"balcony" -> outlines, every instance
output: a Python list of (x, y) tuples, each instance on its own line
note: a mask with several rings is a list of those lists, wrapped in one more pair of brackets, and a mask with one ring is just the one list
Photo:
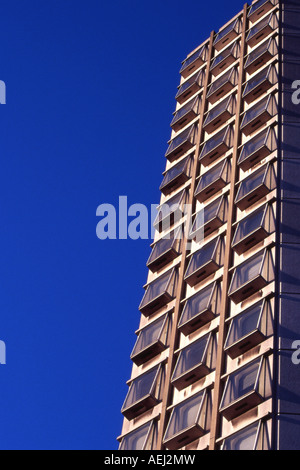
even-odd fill
[(190, 101), (185, 105), (175, 112), (174, 117), (171, 123), (171, 128), (176, 132), (177, 132), (190, 123), (194, 119), (198, 116), (201, 104), (201, 101), (198, 96)]
[(236, 87), (237, 83), (238, 75), (237, 69), (234, 68), (229, 70), (223, 75), (216, 80), (211, 84), (207, 94), (207, 99), (209, 103), (213, 104), (222, 98)]
[(220, 31), (217, 35), (214, 42), (214, 48), (218, 51), (222, 50), (226, 45), (234, 40), (241, 32), (242, 22), (240, 18), (238, 18), (225, 28)]
[(220, 411), (225, 418), (229, 421), (237, 417), (262, 403), (271, 393), (271, 373), (269, 364), (267, 358), (263, 357), (251, 363), (229, 376), (226, 382), (223, 396), (221, 402)]
[(140, 366), (159, 354), (166, 349), (169, 329), (170, 319), (168, 315), (164, 315), (144, 328), (139, 332), (137, 340), (131, 355), (131, 359), (136, 365)]
[(219, 237), (212, 241), (203, 247), (198, 251), (192, 255), (187, 269), (184, 277), (185, 281), (189, 284), (189, 286), (193, 287), (197, 284), (216, 272), (222, 266), (224, 254), (224, 242), (223, 238)]
[(156, 231), (161, 232), (168, 230), (177, 222), (178, 222), (184, 217), (185, 213), (185, 206), (187, 199), (188, 192), (185, 189), (169, 199), (158, 207), (157, 212), (158, 212), (153, 224)]
[(159, 189), (166, 196), (173, 192), (188, 181), (190, 177), (190, 172), (191, 164), (192, 160), (190, 156), (181, 161), (177, 164), (168, 170), (164, 173), (164, 177)]
[(174, 450), (180, 449), (190, 443), (204, 435), (206, 426), (208, 410), (208, 399), (207, 392), (204, 391), (186, 400), (173, 408), (166, 431), (164, 438), (164, 444), (167, 449)]
[(259, 0), (259, 1), (252, 5), (252, 6), (248, 15), (249, 20), (253, 23), (257, 21), (264, 15), (274, 7), (278, 2), (277, 0)]
[(141, 303), (139, 309), (143, 315), (148, 316), (152, 314), (156, 311), (165, 306), (171, 301), (175, 298), (176, 293), (177, 281), (177, 271), (174, 269), (172, 269), (151, 283), (146, 287), (146, 291), (143, 298)]
[(193, 124), (190, 128), (186, 129), (180, 134), (176, 136), (173, 140), (169, 141), (169, 147), (166, 153), (166, 158), (171, 162), (181, 157), (196, 144), (197, 133), (198, 133), (197, 125)]
[(248, 298), (260, 290), (273, 280), (274, 274), (274, 269), (272, 255), (269, 250), (266, 250), (257, 254), (235, 268), (234, 271), (228, 294), (232, 301), (236, 304)]
[(225, 223), (226, 223), (227, 219), (228, 202), (227, 198), (223, 196), (210, 204), (201, 209), (196, 215), (192, 227), (190, 237), (200, 242), (206, 237), (215, 231)]
[(262, 451), (271, 450), (270, 440), (268, 434), (267, 423), (259, 421), (243, 429), (229, 437), (225, 439), (221, 448), (222, 451)]
[(271, 119), (277, 112), (277, 106), (276, 99), (274, 95), (270, 95), (265, 98), (261, 101), (257, 103), (246, 111), (243, 118), (241, 125), (241, 129), (244, 135), (248, 136), (254, 133)]
[(182, 84), (179, 86), (178, 91), (175, 97), (176, 100), (181, 104), (182, 104), (190, 98), (202, 88), (203, 88), (204, 82), (205, 74), (203, 70), (200, 71), (200, 72), (194, 75), (187, 80)]
[(252, 48), (256, 46), (260, 42), (272, 33), (276, 29), (277, 29), (279, 24), (278, 21), (277, 16), (274, 12), (271, 15), (266, 17), (261, 21), (251, 28), (249, 32), (247, 37), (247, 41), (248, 45)]
[(254, 172), (247, 178), (243, 180), (240, 184), (238, 192), (236, 198), (235, 203), (240, 210), (244, 210), (246, 209), (267, 195), (271, 191), (276, 188), (276, 177), (273, 165), (269, 164), (265, 166)]
[(275, 65), (271, 65), (267, 67), (260, 72), (247, 82), (244, 90), (243, 97), (248, 104), (250, 104), (268, 91), (278, 80), (278, 76)]
[(240, 255), (259, 243), (275, 231), (275, 217), (272, 205), (268, 204), (261, 207), (242, 220), (238, 223), (236, 229), (232, 244), (233, 250)]
[(155, 444), (156, 428), (156, 423), (152, 420), (130, 433), (123, 437), (119, 449), (120, 451), (147, 450), (151, 450)]
[(265, 42), (252, 51), (248, 56), (245, 64), (245, 68), (248, 74), (253, 74), (263, 66), (276, 55), (278, 54), (278, 48), (277, 43), (275, 38), (270, 38)]
[(235, 115), (236, 109), (236, 96), (230, 96), (213, 108), (207, 113), (206, 118), (204, 122), (203, 127), (206, 132), (210, 134), (216, 131), (219, 127), (223, 125), (231, 118)]
[(257, 346), (264, 341), (268, 337), (273, 334), (273, 324), (272, 313), (270, 303), (268, 300), (263, 300), (244, 311), (232, 319), (229, 328), (227, 337), (225, 343), (225, 351), (232, 359), (236, 359), (236, 358)]
[(166, 235), (166, 237), (161, 239), (153, 245), (153, 249), (147, 263), (147, 267), (153, 272), (156, 272), (171, 262), (175, 259), (180, 255), (182, 238), (180, 229), (175, 232), (176, 233), (172, 232)]
[(202, 148), (199, 159), (202, 165), (207, 166), (209, 165), (218, 158), (223, 156), (232, 146), (233, 142), (233, 126), (227, 126), (227, 127), (215, 135), (205, 142)]
[(196, 69), (203, 65), (206, 59), (207, 55), (207, 46), (205, 45), (199, 49), (184, 61), (180, 70), (180, 74), (185, 78), (189, 77), (192, 73), (196, 71)]
[(148, 372), (133, 380), (131, 384), (127, 395), (121, 411), (123, 415), (126, 419), (131, 420), (139, 416), (156, 405), (160, 399), (160, 384), (162, 377), (162, 365), (156, 367)]
[(180, 351), (175, 367), (171, 381), (175, 388), (179, 390), (182, 390), (209, 374), (215, 366), (215, 338), (210, 334), (196, 341), (195, 341), (185, 348)]
[(201, 175), (195, 192), (195, 196), (198, 201), (202, 203), (220, 191), (228, 184), (230, 180), (231, 168), (231, 164), (229, 159), (224, 159), (226, 160), (220, 162), (211, 169), (202, 175)]
[(246, 171), (267, 157), (274, 151), (276, 150), (277, 141), (275, 132), (274, 128), (268, 128), (261, 133), (257, 135), (252, 139), (245, 143), (241, 150), (238, 162), (239, 167), (244, 171)]
[(234, 44), (225, 49), (216, 56), (211, 66), (211, 71), (212, 75), (216, 77), (217, 76), (225, 70), (231, 65), (239, 58), (240, 52), (240, 44), (237, 40)]
[(218, 283), (213, 283), (196, 294), (187, 300), (184, 307), (178, 325), (180, 332), (187, 336), (211, 321), (217, 316), (220, 302), (220, 287)]

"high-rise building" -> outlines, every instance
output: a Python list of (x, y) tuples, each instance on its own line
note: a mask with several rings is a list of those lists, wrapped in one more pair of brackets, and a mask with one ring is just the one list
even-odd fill
[[(166, 169), (160, 189), (162, 193), (160, 210), (155, 224), (157, 231), (148, 263), (149, 275), (140, 307), (141, 321), (132, 355), (133, 367), (127, 396), (122, 409), (124, 420), (119, 450), (245, 450), (300, 449), (300, 369), (298, 352), (300, 333), (300, 0), (259, 0), (250, 5), (246, 4), (241, 12), (203, 43), (185, 59), (180, 70), (181, 79), (176, 96), (177, 105), (171, 125), (172, 133), (166, 156)], [(169, 204), (169, 218), (163, 210), (164, 204)]]

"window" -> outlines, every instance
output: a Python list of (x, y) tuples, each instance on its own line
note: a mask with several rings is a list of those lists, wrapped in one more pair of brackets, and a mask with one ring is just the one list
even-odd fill
[(179, 322), (178, 327), (184, 335), (188, 335), (212, 320), (216, 317), (219, 311), (220, 295), (220, 287), (218, 283), (214, 283), (201, 290), (187, 300), (184, 306)]
[(131, 355), (131, 359), (135, 364), (139, 366), (151, 359), (161, 352), (166, 349), (167, 345), (168, 336), (170, 319), (168, 315), (165, 315), (153, 322), (144, 328), (139, 332), (137, 340)]
[(208, 112), (203, 126), (206, 132), (211, 133), (218, 129), (222, 125), (227, 121), (235, 114), (236, 108), (236, 96), (231, 96), (224, 100)]
[(278, 28), (278, 20), (276, 14), (272, 13), (271, 15), (266, 17), (261, 21), (251, 28), (251, 29), (247, 37), (247, 42), (250, 47), (253, 47), (268, 36), (277, 28)]
[(186, 100), (190, 98), (203, 87), (204, 83), (204, 79), (205, 75), (203, 70), (201, 70), (201, 71), (191, 77), (179, 86), (179, 88), (175, 98), (180, 104), (183, 104)]
[(201, 162), (204, 166), (208, 166), (211, 163), (218, 158), (222, 156), (229, 150), (232, 145), (233, 139), (233, 126), (227, 126), (227, 127), (215, 135), (207, 141), (204, 144), (199, 158)]
[(275, 132), (274, 128), (267, 128), (261, 133), (260, 133), (250, 140), (243, 145), (241, 152), (239, 157), (238, 164), (243, 171), (246, 171), (253, 166), (258, 163), (262, 160), (270, 155), (276, 148), (277, 141)]
[(245, 65), (246, 70), (249, 74), (253, 74), (257, 70), (258, 70), (263, 66), (270, 60), (278, 53), (278, 47), (275, 38), (271, 38), (259, 46), (250, 53), (247, 58)]
[(240, 44), (237, 40), (232, 46), (232, 44), (227, 48), (225, 49), (215, 57), (211, 66), (211, 73), (215, 76), (219, 75), (222, 72), (235, 62), (238, 58), (240, 54)]
[(193, 125), (185, 130), (180, 134), (175, 137), (174, 139), (169, 142), (169, 147), (166, 153), (166, 158), (171, 162), (179, 158), (196, 144), (197, 130), (197, 125)]
[(233, 249), (240, 255), (248, 250), (266, 238), (267, 236), (275, 231), (275, 215), (272, 207), (270, 204), (261, 207), (242, 220), (238, 223), (236, 229), (232, 244)]
[(176, 111), (173, 119), (171, 123), (171, 128), (176, 132), (180, 130), (187, 125), (194, 119), (198, 116), (201, 104), (201, 100), (197, 97), (189, 102), (178, 110)]
[(181, 161), (177, 164), (165, 172), (163, 180), (160, 186), (160, 191), (166, 196), (173, 192), (188, 181), (190, 177), (190, 172), (191, 164), (192, 160), (190, 156)]
[(226, 451), (254, 451), (256, 450), (261, 451), (266, 450), (270, 450), (269, 433), (268, 434), (267, 423), (259, 421), (245, 428), (224, 440), (221, 450)]
[(269, 121), (277, 112), (277, 106), (276, 99), (274, 95), (270, 95), (265, 98), (261, 101), (250, 108), (245, 112), (241, 125), (241, 129), (246, 136), (250, 135), (256, 131)]
[(247, 83), (244, 90), (243, 96), (245, 100), (248, 104), (252, 103), (254, 100), (258, 98), (276, 83), (277, 79), (277, 74), (276, 69), (274, 65), (270, 65), (257, 74), (251, 79)]
[(262, 16), (272, 9), (277, 3), (277, 0), (259, 0), (259, 1), (252, 5), (248, 16), (251, 21), (251, 22), (255, 22), (259, 20)]
[(156, 439), (156, 427), (155, 422), (151, 421), (132, 432), (123, 437), (119, 449), (120, 451), (131, 450), (152, 450), (153, 446)]
[(238, 36), (241, 31), (241, 27), (242, 23), (240, 18), (239, 18), (235, 20), (229, 25), (220, 31), (217, 35), (215, 39), (214, 44), (215, 49), (219, 51), (222, 49), (230, 42), (236, 37)]
[(187, 198), (187, 191), (183, 190), (159, 206), (157, 215), (154, 221), (154, 227), (157, 231), (161, 232), (165, 230), (168, 230), (185, 215), (185, 205)]
[(270, 282), (273, 275), (273, 271), (272, 256), (269, 250), (258, 253), (237, 267), (235, 268), (232, 279), (229, 291), (229, 295), (236, 304), (260, 290)]
[(165, 238), (163, 238), (156, 242), (147, 263), (147, 267), (153, 272), (157, 271), (166, 265), (179, 256), (181, 247), (181, 242), (182, 238), (180, 229), (175, 232), (168, 233)]
[(269, 300), (264, 300), (257, 303), (233, 318), (230, 324), (227, 337), (225, 343), (225, 350), (230, 357), (234, 359), (256, 346), (266, 339), (269, 336), (273, 334), (273, 323), (271, 306)]
[(215, 350), (214, 345), (215, 341), (211, 333), (202, 338), (194, 342), (180, 352), (175, 367), (173, 375), (171, 380), (173, 385), (179, 390), (183, 390), (185, 388), (209, 374), (212, 370), (215, 364)]
[(227, 420), (230, 421), (258, 405), (270, 396), (271, 392), (271, 373), (269, 363), (267, 358), (262, 357), (228, 376), (221, 402), (220, 411)]
[(231, 167), (230, 160), (226, 159), (220, 162), (211, 169), (202, 175), (201, 175), (195, 192), (195, 196), (198, 201), (202, 203), (215, 194), (223, 188), (229, 183), (230, 179)]
[(184, 278), (187, 283), (192, 287), (217, 271), (222, 265), (223, 261), (224, 249), (224, 245), (223, 238), (219, 237), (218, 238), (209, 243), (193, 254), (190, 261)]
[(167, 449), (173, 450), (180, 449), (203, 435), (205, 431), (207, 417), (206, 416), (208, 401), (206, 392), (200, 392), (200, 393), (174, 407), (171, 414), (164, 438), (164, 443)]
[(132, 381), (121, 412), (126, 418), (130, 420), (135, 418), (154, 406), (159, 402), (160, 396), (162, 373), (162, 366), (158, 366)]
[(210, 204), (201, 209), (196, 215), (193, 223), (191, 232), (190, 236), (200, 242), (206, 237), (215, 231), (225, 223), (227, 219), (228, 202), (227, 197), (223, 196)]
[(177, 280), (176, 270), (172, 269), (148, 285), (145, 293), (139, 308), (142, 313), (146, 316), (151, 315), (155, 311), (166, 305), (169, 302), (174, 299), (176, 290)]
[(237, 84), (238, 77), (238, 73), (235, 67), (226, 72), (222, 76), (217, 79), (213, 81), (209, 88), (207, 95), (207, 100), (212, 104), (219, 100), (223, 97), (228, 93), (234, 89)]
[(207, 54), (207, 47), (206, 45), (200, 48), (183, 62), (181, 67), (180, 74), (185, 78), (186, 78), (190, 75), (205, 62)]
[(276, 187), (276, 177), (273, 165), (269, 164), (254, 172), (247, 178), (243, 180), (240, 184), (236, 198), (235, 203), (240, 210), (244, 210), (265, 196)]

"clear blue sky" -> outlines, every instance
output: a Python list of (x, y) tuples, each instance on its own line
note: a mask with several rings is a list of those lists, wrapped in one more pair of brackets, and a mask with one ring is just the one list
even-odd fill
[(211, 29), (217, 29), (244, 7), (241, 0), (207, 2), (203, 1), (155, 0), (148, 2), (137, 0), (104, 1), (94, 0), (17, 0), (2, 3), (0, 19), (1, 56), (0, 77), (7, 84), (7, 105), (1, 107), (0, 146), (1, 163), (0, 174), (0, 274), (0, 339), (7, 343), (7, 366), (0, 366), (0, 449), (117, 449), (116, 437), (121, 432), (122, 418), (120, 412), (131, 370), (130, 356), (140, 315), (138, 309), (147, 275), (145, 264), (150, 250), (148, 241), (101, 241), (96, 238), (96, 207), (102, 203), (117, 204), (119, 195), (127, 195), (129, 203), (155, 204), (159, 201), (159, 186), (165, 163), (164, 155), (169, 137), (171, 114), (174, 110), (180, 63), (188, 53), (209, 36)]

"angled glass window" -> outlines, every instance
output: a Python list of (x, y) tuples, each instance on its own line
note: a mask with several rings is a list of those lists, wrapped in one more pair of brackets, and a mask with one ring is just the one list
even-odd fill
[(188, 335), (212, 320), (217, 316), (219, 310), (220, 296), (220, 287), (218, 283), (214, 283), (201, 290), (187, 300), (184, 306), (179, 322), (178, 327), (184, 335)]
[(198, 96), (194, 99), (193, 99), (183, 106), (177, 111), (176, 111), (173, 119), (171, 123), (171, 128), (176, 132), (177, 132), (187, 125), (194, 119), (198, 116), (200, 107), (201, 105), (201, 101)]
[(185, 275), (184, 279), (190, 286), (194, 286), (201, 281), (217, 271), (221, 267), (223, 262), (224, 248), (224, 243), (223, 238), (219, 237), (218, 238), (210, 242), (198, 251), (192, 255), (187, 269)]
[(168, 170), (164, 173), (164, 177), (159, 189), (166, 196), (177, 189), (188, 181), (190, 177), (190, 173), (191, 163), (192, 160), (190, 156), (181, 161), (177, 164)]
[(214, 232), (226, 222), (227, 218), (228, 202), (227, 197), (223, 196), (210, 204), (204, 207), (196, 214), (192, 227), (190, 236), (199, 241)]
[(183, 190), (174, 196), (169, 199), (158, 207), (157, 212), (158, 212), (153, 224), (155, 229), (159, 232), (170, 229), (176, 222), (180, 221), (185, 214), (185, 205), (187, 198), (187, 191)]
[(257, 303), (233, 318), (230, 324), (227, 337), (225, 343), (225, 350), (230, 357), (234, 359), (261, 343), (268, 337), (273, 334), (273, 322), (271, 306), (269, 300), (264, 300)]
[(278, 26), (278, 20), (276, 14), (272, 13), (271, 15), (266, 17), (261, 21), (253, 26), (248, 34), (247, 38), (247, 42), (250, 47), (253, 47), (272, 33)]
[(219, 75), (220, 73), (226, 69), (231, 65), (239, 58), (240, 52), (240, 45), (239, 41), (237, 41), (233, 44), (232, 44), (221, 52), (215, 57), (211, 66), (211, 73), (215, 76)]
[(253, 74), (257, 70), (258, 70), (263, 66), (278, 53), (278, 48), (277, 43), (275, 38), (271, 38), (266, 41), (253, 50), (248, 56), (245, 65), (246, 70), (249, 74)]
[(236, 109), (236, 96), (230, 96), (217, 105), (208, 112), (203, 126), (206, 132), (211, 133), (216, 130), (233, 116), (234, 116)]
[(197, 131), (197, 127), (194, 123), (192, 126), (185, 130), (174, 138), (174, 139), (170, 141), (168, 149), (166, 153), (166, 158), (171, 162), (179, 158), (196, 144)]
[(135, 418), (148, 410), (154, 406), (159, 402), (160, 394), (160, 387), (162, 368), (160, 365), (151, 370), (132, 381), (127, 395), (121, 411), (126, 418), (130, 420)]
[(214, 343), (214, 339), (211, 333), (192, 343), (187, 347), (180, 351), (171, 380), (173, 385), (179, 390), (181, 390), (192, 384), (209, 374), (212, 370), (215, 364)]
[(274, 65), (270, 65), (257, 74), (251, 79), (247, 83), (244, 90), (243, 97), (248, 104), (249, 104), (258, 98), (276, 83), (277, 79), (277, 74), (276, 69)]
[(253, 22), (257, 21), (265, 14), (269, 11), (277, 4), (277, 0), (259, 0), (259, 1), (253, 4), (248, 15), (249, 19)]
[(202, 175), (200, 177), (195, 193), (195, 198), (202, 203), (215, 194), (223, 188), (229, 183), (230, 179), (231, 167), (230, 160), (226, 159), (220, 162), (211, 169)]
[(177, 280), (176, 270), (172, 269), (151, 283), (146, 287), (146, 291), (143, 298), (139, 308), (142, 313), (146, 316), (150, 315), (167, 304), (169, 302), (174, 299), (176, 290)]
[(185, 446), (189, 443), (192, 442), (203, 435), (205, 431), (207, 402), (207, 392), (200, 392), (200, 393), (174, 407), (171, 414), (164, 438), (164, 443), (167, 449), (175, 450)]
[(183, 104), (186, 100), (190, 98), (203, 87), (205, 74), (203, 70), (202, 70), (191, 77), (179, 86), (178, 91), (175, 97), (176, 100), (181, 104)]
[(274, 274), (274, 270), (271, 253), (268, 249), (267, 251), (262, 251), (235, 268), (229, 290), (229, 295), (236, 304), (260, 290), (270, 282)]
[(216, 134), (204, 143), (199, 159), (204, 166), (207, 166), (215, 160), (223, 155), (229, 150), (232, 145), (233, 133), (233, 127), (230, 125), (221, 131)]
[(153, 272), (157, 271), (166, 265), (179, 256), (181, 248), (181, 242), (182, 238), (180, 229), (175, 232), (171, 232), (154, 244), (153, 249), (147, 263), (147, 267)]
[(270, 450), (270, 442), (269, 435), (267, 427), (267, 423), (259, 421), (245, 428), (229, 437), (225, 439), (221, 448), (222, 451), (259, 451)]
[(139, 428), (123, 437), (119, 449), (120, 451), (131, 450), (148, 450), (152, 449), (155, 442), (156, 436), (156, 427), (155, 422), (151, 421), (145, 424)]
[(194, 72), (196, 71), (196, 69), (203, 65), (206, 59), (207, 55), (207, 45), (205, 45), (201, 47), (194, 53), (183, 62), (180, 70), (180, 74), (185, 78), (186, 78)]
[(235, 203), (240, 210), (244, 210), (252, 205), (265, 196), (276, 187), (276, 177), (273, 164), (269, 164), (260, 168), (256, 171), (252, 173), (249, 177), (243, 180), (240, 184), (237, 194), (236, 198)]
[(222, 49), (230, 42), (239, 35), (241, 31), (241, 27), (242, 23), (240, 18), (238, 18), (235, 20), (226, 27), (220, 31), (217, 35), (215, 39), (214, 44), (215, 49), (219, 51)]
[(257, 406), (270, 396), (271, 392), (271, 373), (269, 363), (267, 358), (262, 357), (258, 359), (228, 376), (221, 402), (220, 411), (223, 415), (229, 421)]
[(219, 100), (233, 89), (237, 85), (238, 75), (237, 69), (234, 67), (229, 70), (220, 77), (212, 82), (208, 91), (207, 96), (208, 101), (212, 104)]
[(274, 128), (268, 128), (263, 131), (247, 142), (243, 146), (238, 160), (238, 164), (243, 171), (246, 171), (253, 166), (262, 160), (270, 155), (276, 149), (277, 143), (276, 134)]
[(276, 99), (274, 95), (270, 95), (254, 105), (245, 112), (241, 125), (241, 129), (243, 133), (247, 136), (255, 132), (270, 120), (276, 114), (277, 110), (277, 106)]
[(131, 360), (139, 366), (143, 364), (161, 352), (166, 349), (167, 345), (168, 336), (170, 319), (168, 315), (165, 315), (153, 322), (144, 328), (139, 332), (138, 337), (131, 355)]
[(275, 231), (275, 215), (271, 204), (260, 207), (259, 209), (253, 212), (248, 216), (241, 220), (237, 225), (232, 244), (233, 249), (240, 255), (248, 250), (263, 240), (269, 235)]

